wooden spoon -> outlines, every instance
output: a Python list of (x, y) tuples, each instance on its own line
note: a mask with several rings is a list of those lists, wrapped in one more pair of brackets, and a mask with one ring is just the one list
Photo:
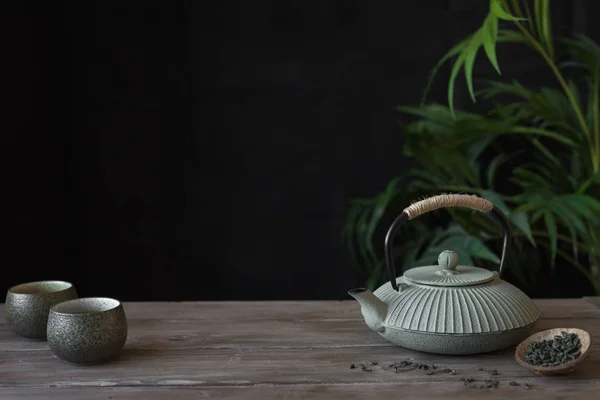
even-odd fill
[[(520, 365), (531, 370), (536, 374), (541, 376), (550, 375), (555, 375), (568, 374), (581, 362), (585, 360), (589, 355), (591, 348), (591, 337), (589, 333), (584, 330), (573, 328), (556, 328), (542, 331), (532, 335), (519, 344), (515, 351), (515, 359)], [(581, 355), (576, 359), (570, 362), (556, 366), (550, 367), (543, 367), (530, 364), (523, 360), (526, 353), (527, 345), (532, 342), (554, 339), (554, 336), (560, 336), (562, 332), (573, 333), (577, 334), (581, 344)]]

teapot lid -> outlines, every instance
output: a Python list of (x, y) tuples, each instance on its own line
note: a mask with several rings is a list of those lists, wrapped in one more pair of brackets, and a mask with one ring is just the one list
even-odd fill
[(494, 277), (494, 273), (488, 270), (476, 267), (459, 265), (459, 257), (456, 252), (449, 250), (445, 250), (438, 257), (438, 265), (420, 267), (409, 269), (404, 273), (404, 277), (412, 282), (426, 285), (452, 287), (477, 285), (491, 281)]

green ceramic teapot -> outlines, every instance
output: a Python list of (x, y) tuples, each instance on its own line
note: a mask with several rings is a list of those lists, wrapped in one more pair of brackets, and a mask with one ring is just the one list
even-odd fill
[[(487, 200), (473, 195), (445, 194), (419, 201), (404, 209), (391, 225), (385, 240), (386, 260), (390, 281), (373, 292), (361, 287), (347, 292), (360, 303), (361, 311), (367, 326), (392, 343), (415, 350), (441, 354), (473, 354), (493, 351), (508, 347), (526, 338), (540, 317), (539, 310), (530, 298), (516, 287), (501, 279), (507, 252), (510, 245), (510, 232), (509, 223), (503, 212)], [(504, 233), (503, 249), (498, 272), (470, 266), (460, 265), (457, 253), (448, 249), (439, 255), (438, 264), (408, 269), (402, 277), (396, 277), (392, 248), (394, 237), (404, 223), (430, 211), (450, 207), (463, 207), (493, 214), (499, 221)]]

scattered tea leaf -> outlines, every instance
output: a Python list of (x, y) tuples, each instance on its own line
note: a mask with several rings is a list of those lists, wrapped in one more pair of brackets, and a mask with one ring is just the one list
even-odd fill
[(479, 368), (479, 371), (483, 371), (486, 372), (491, 375), (498, 375), (498, 371), (495, 369), (491, 369), (483, 367), (484, 368)]
[(486, 380), (485, 383), (487, 388), (497, 388), (500, 382), (497, 380)]

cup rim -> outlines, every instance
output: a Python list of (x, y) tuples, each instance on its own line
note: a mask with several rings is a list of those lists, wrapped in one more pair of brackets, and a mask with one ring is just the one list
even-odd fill
[[(42, 280), (38, 281), (24, 282), (13, 286), (8, 289), (9, 293), (14, 295), (29, 296), (41, 296), (45, 295), (58, 293), (66, 291), (70, 289), (74, 288), (74, 284), (68, 281), (58, 280)], [(65, 284), (64, 288), (58, 290), (38, 292), (36, 293), (23, 293), (16, 290), (20, 287), (28, 285), (35, 285), (46, 284), (49, 283), (54, 283)]]
[[(105, 297), (80, 297), (82, 298), (77, 298), (58, 303), (54, 305), (50, 308), (50, 312), (57, 315), (71, 317), (75, 317), (85, 315), (90, 315), (104, 313), (116, 310), (123, 305), (119, 300), (113, 298)], [(56, 311), (57, 309), (63, 307), (69, 303), (86, 302), (91, 300), (100, 300), (109, 301), (114, 303), (110, 308), (99, 310), (86, 311), (73, 313), (73, 312)]]

